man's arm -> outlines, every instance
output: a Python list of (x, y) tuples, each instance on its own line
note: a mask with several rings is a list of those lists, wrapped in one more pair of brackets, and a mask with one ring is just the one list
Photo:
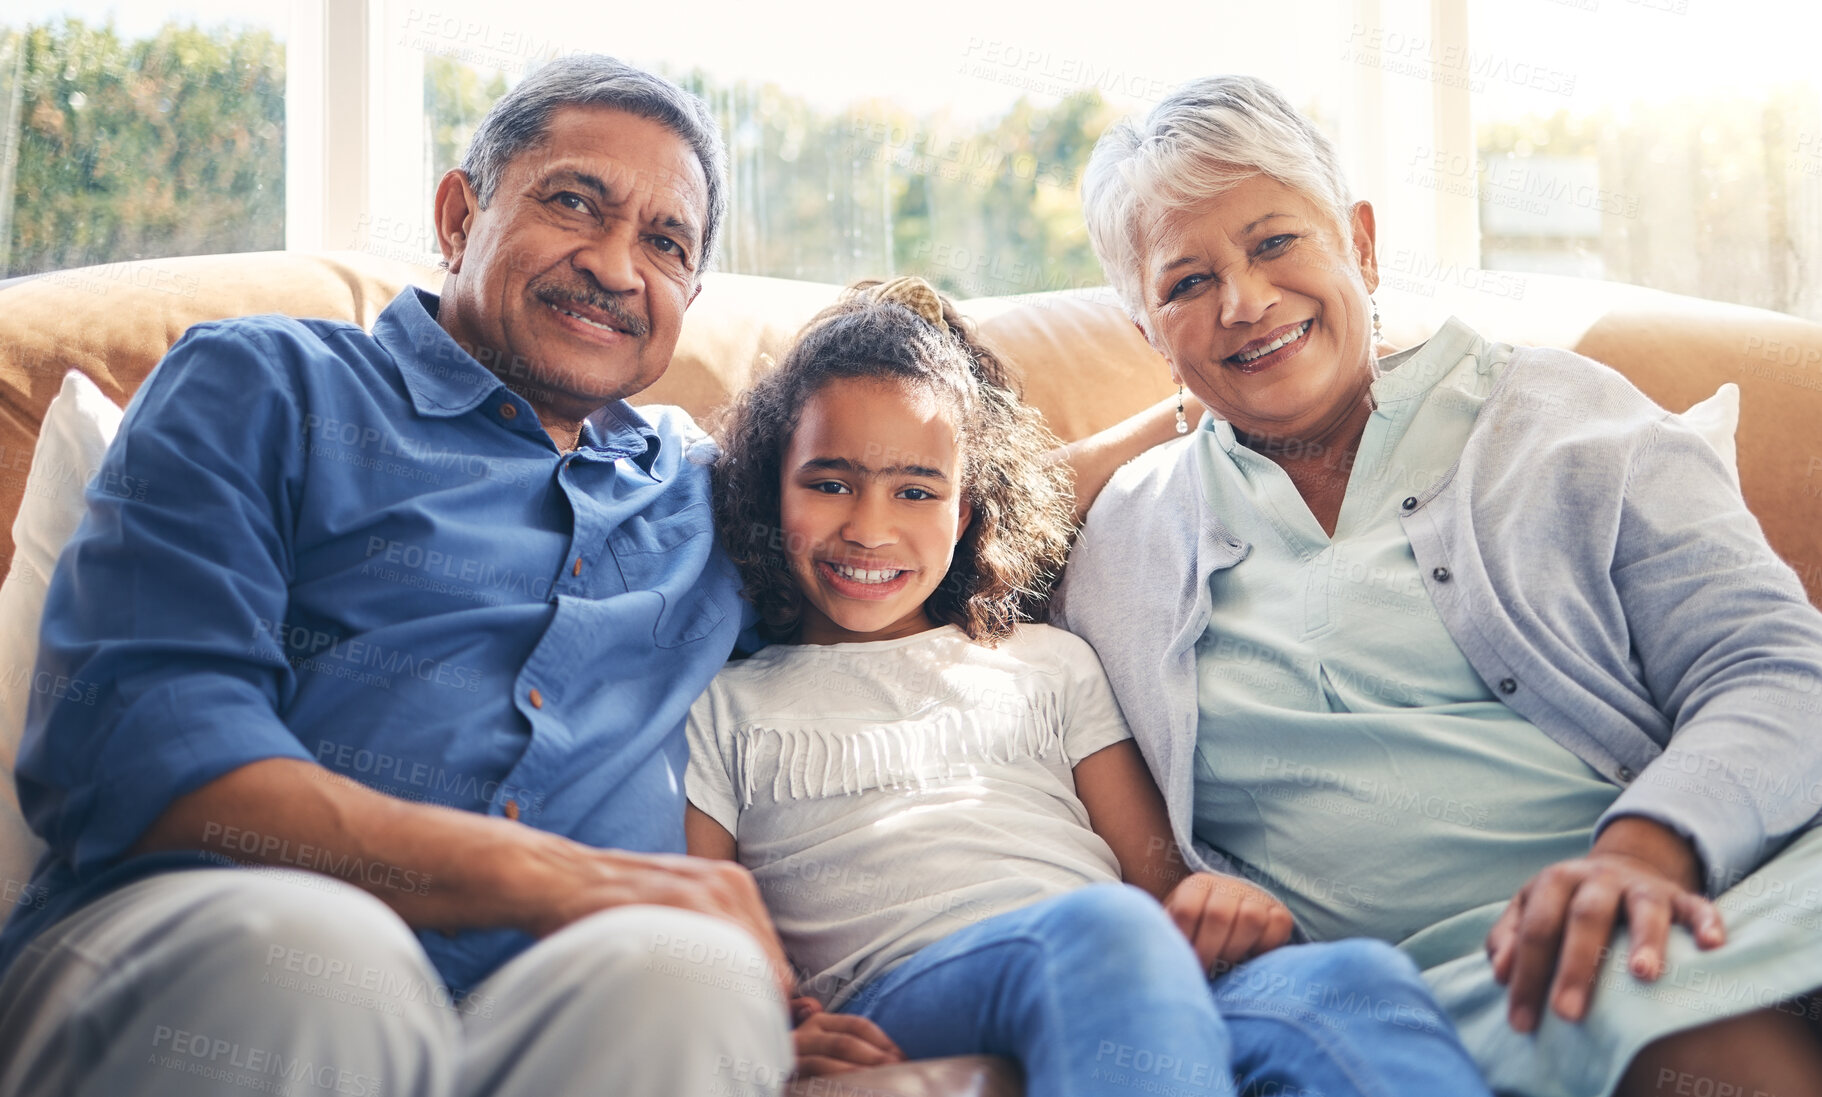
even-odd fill
[(274, 758), (241, 767), (173, 801), (134, 847), (134, 854), (195, 848), (247, 863), (312, 869), (344, 880), (377, 896), (416, 929), (509, 927), (542, 937), (600, 909), (629, 904), (654, 904), (693, 910), (741, 925), (771, 952), (782, 973), (783, 956), (750, 874), (731, 862), (675, 855), (650, 855), (598, 849), (518, 823), (456, 809), (407, 802), (385, 795), (310, 762)]
[[(1052, 459), (1066, 461), (1075, 472), (1075, 511), (1078, 522), (1084, 518), (1098, 495), (1119, 468), (1148, 449), (1181, 436), (1175, 430), (1177, 397), (1173, 396), (1146, 408), (1133, 416), (1095, 434), (1065, 445), (1051, 452)], [(1186, 420), (1192, 428), (1203, 412), (1201, 402), (1186, 392), (1183, 397)]]

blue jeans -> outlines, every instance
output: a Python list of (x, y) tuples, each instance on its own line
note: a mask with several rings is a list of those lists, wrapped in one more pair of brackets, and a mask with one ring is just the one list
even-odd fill
[(1410, 960), (1387, 944), (1361, 940), (1280, 948), (1208, 982), (1186, 940), (1157, 902), (1134, 887), (1095, 885), (981, 922), (927, 947), (857, 992), (842, 1010), (874, 1020), (911, 1059), (974, 1053), (1002, 1054), (1021, 1063), (1031, 1097), (1229, 1097), (1237, 1092), (1265, 1097), (1479, 1097), (1490, 1092)]

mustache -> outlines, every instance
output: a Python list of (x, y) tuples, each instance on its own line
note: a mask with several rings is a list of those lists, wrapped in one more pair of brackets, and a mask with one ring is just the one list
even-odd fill
[(536, 297), (545, 304), (561, 307), (577, 306), (606, 315), (613, 324), (638, 337), (646, 336), (649, 329), (646, 322), (632, 313), (618, 298), (605, 292), (584, 287), (556, 286), (539, 286), (536, 290)]

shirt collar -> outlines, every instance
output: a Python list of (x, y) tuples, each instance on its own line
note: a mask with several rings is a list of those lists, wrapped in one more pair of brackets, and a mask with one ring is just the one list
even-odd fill
[(423, 417), (449, 418), (471, 411), (504, 384), (466, 350), (437, 322), (439, 296), (417, 287), (407, 285), (381, 314), (374, 326), (374, 337), (397, 363), (415, 409)]
[[(1373, 383), (1371, 389), (1376, 404), (1382, 406), (1397, 401), (1422, 397), (1428, 394), (1442, 378), (1453, 372), (1466, 356), (1478, 353), (1481, 339), (1474, 331), (1452, 315), (1426, 342), (1380, 359), (1378, 364), (1382, 374)], [(1480, 354), (1479, 367), (1484, 370), (1489, 367), (1486, 355)]]
[(599, 456), (613, 458), (628, 457), (656, 481), (661, 479), (655, 470), (662, 437), (634, 408), (623, 400), (616, 400), (599, 409), (584, 419), (578, 441), (578, 450), (594, 450)]
[[(439, 295), (408, 285), (385, 309), (375, 323), (374, 337), (396, 362), (418, 415), (446, 419), (472, 411), (505, 384), (450, 336), (438, 323)], [(629, 458), (654, 479), (661, 438), (655, 429), (624, 400), (615, 400), (584, 419), (577, 449), (605, 459)]]

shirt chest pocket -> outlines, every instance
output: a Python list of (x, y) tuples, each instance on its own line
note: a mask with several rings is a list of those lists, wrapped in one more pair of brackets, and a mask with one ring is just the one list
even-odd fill
[(713, 554), (713, 519), (707, 503), (697, 502), (665, 515), (637, 514), (611, 529), (606, 539), (630, 598), (650, 603), (654, 642), (661, 648), (674, 648), (699, 640), (715, 629), (726, 615), (718, 600), (707, 592), (700, 580)]

